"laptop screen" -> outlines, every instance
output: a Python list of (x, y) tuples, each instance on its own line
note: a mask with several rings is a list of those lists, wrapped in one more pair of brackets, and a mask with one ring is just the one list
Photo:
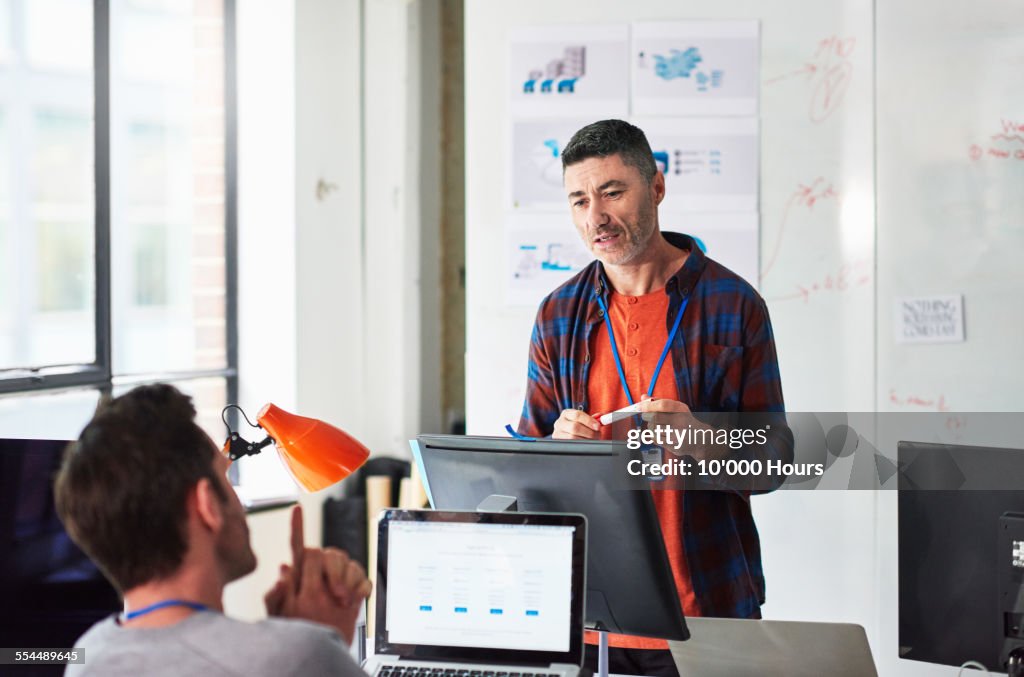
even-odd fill
[(583, 579), (585, 568), (585, 528), (582, 516), (517, 513), (465, 513), (418, 511), (388, 511), (381, 522), (378, 560), (377, 651), (424, 658), (433, 657), (450, 659), (580, 663), (576, 656), (581, 652)]

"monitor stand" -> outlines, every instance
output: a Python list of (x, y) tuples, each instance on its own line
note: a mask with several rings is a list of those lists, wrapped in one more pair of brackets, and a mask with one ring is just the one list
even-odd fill
[(1024, 677), (1024, 649), (1019, 647), (1010, 652), (1006, 666), (1008, 677)]
[(476, 512), (518, 512), (518, 502), (517, 497), (493, 494), (483, 500), (476, 508)]
[(598, 632), (598, 677), (608, 677), (608, 635), (607, 631), (595, 628), (595, 631)]

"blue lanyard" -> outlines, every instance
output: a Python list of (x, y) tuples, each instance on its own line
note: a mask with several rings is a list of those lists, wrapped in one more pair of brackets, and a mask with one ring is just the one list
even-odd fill
[[(653, 397), (655, 386), (664, 362), (670, 350), (690, 298), (686, 296), (683, 300), (653, 374), (648, 391), (648, 396)], [(620, 381), (630, 405), (634, 404), (624, 373), (607, 307), (602, 296), (598, 295), (597, 298), (604, 317), (614, 358)], [(523, 441), (537, 441), (537, 438), (520, 434), (508, 423), (504, 428), (513, 438)]]
[(200, 603), (177, 599), (168, 599), (142, 608), (137, 610), (123, 613), (124, 620), (131, 620), (161, 609), (174, 606), (180, 606), (189, 608), (195, 611), (206, 611), (210, 608)]
[[(602, 296), (598, 294), (597, 299), (603, 314), (618, 374), (627, 399), (630, 405), (634, 404), (621, 362), (608, 309)], [(680, 325), (684, 313), (688, 304), (689, 297), (685, 296), (683, 300), (656, 366), (647, 393), (649, 397), (653, 397), (655, 386), (664, 362), (669, 352)]]

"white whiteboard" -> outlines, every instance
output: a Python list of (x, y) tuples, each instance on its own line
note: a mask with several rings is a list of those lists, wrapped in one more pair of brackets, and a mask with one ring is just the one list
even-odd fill
[[(944, 3), (941, 9), (923, 3), (879, 2), (877, 13), (877, 299), (877, 408), (884, 411), (948, 410), (952, 412), (1024, 411), (1024, 145), (1024, 14), (1024, 1), (981, 0), (968, 3)], [(879, 666), (908, 675), (956, 674), (919, 663), (897, 660), (898, 609), (889, 601), (898, 598), (896, 496), (891, 491), (879, 498), (877, 518), (880, 577)], [(893, 303), (898, 297), (941, 296), (945, 294), (963, 294), (965, 335), (963, 343), (897, 344)], [(965, 443), (987, 444), (985, 429), (971, 429), (969, 417), (950, 415)]]
[[(912, 3), (881, 3), (878, 22), (878, 110), (878, 311), (879, 406), (888, 410), (905, 408), (907, 396), (944, 402), (949, 409), (963, 411), (1024, 411), (1024, 134), (1024, 1), (983, 0), (964, 4), (952, 3), (940, 12)], [(896, 345), (891, 308), (897, 296), (964, 294), (966, 340), (960, 344)]]

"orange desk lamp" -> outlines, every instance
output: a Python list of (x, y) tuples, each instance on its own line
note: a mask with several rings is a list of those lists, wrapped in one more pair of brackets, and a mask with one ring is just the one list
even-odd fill
[[(274, 443), (281, 458), (296, 482), (308, 491), (313, 492), (326, 488), (345, 478), (365, 463), (369, 456), (369, 451), (364, 445), (347, 433), (320, 420), (292, 414), (272, 404), (266, 404), (257, 416), (257, 424), (252, 424), (239, 405), (228, 405), (221, 414), (229, 432), (223, 451), (233, 461), (245, 456), (258, 454), (269, 444)], [(251, 426), (265, 430), (268, 436), (256, 444), (243, 439), (237, 431), (233, 431), (226, 418), (227, 411), (235, 407)]]

